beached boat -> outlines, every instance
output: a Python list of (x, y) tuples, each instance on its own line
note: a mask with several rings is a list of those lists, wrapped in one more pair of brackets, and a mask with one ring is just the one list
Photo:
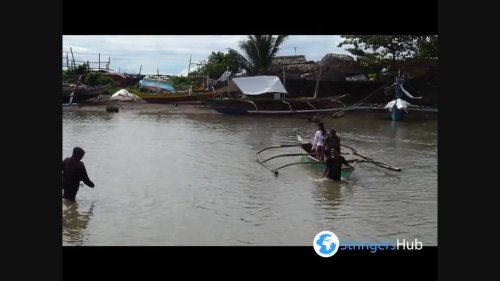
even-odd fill
[(165, 104), (171, 103), (190, 102), (194, 102), (199, 101), (198, 97), (188, 92), (167, 92), (163, 91), (159, 92), (153, 92), (131, 91), (140, 98), (150, 103)]
[(139, 83), (141, 84), (141, 88), (145, 88), (158, 89), (162, 91), (173, 92), (177, 91), (176, 90), (173, 86), (171, 82), (163, 79), (143, 78)]
[(201, 101), (206, 105), (221, 113), (237, 115), (248, 114), (263, 114), (272, 115), (295, 114), (320, 113), (336, 112), (345, 108), (345, 105), (337, 99), (333, 98), (325, 98), (321, 99), (313, 98), (286, 98), (287, 91), (277, 76), (264, 76), (257, 76), (232, 78), (227, 87), (227, 91), (236, 95), (240, 94), (240, 97), (224, 98), (205, 98)]
[(104, 85), (88, 86), (83, 84), (63, 83), (62, 103), (75, 103), (97, 97), (100, 95), (104, 94), (117, 84), (116, 83), (112, 83)]
[(122, 87), (130, 86), (135, 84), (142, 80), (145, 76), (146, 75), (137, 74), (119, 73), (107, 72), (103, 73), (103, 74), (109, 77), (114, 81), (116, 82)]
[(197, 91), (190, 90), (186, 91), (166, 91), (158, 88), (148, 87), (141, 87), (139, 90), (135, 89), (130, 89), (131, 92), (136, 95), (140, 98), (147, 102), (152, 103), (158, 104), (179, 103), (200, 103), (203, 98), (213, 98), (217, 95), (213, 92)]

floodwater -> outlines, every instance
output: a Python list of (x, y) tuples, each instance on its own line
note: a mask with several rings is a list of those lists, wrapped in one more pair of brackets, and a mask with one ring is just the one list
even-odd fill
[[(87, 151), (83, 160), (95, 188), (81, 187), (74, 204), (63, 201), (63, 245), (228, 245), (286, 245), (311, 246), (315, 235), (322, 230), (332, 230), (339, 238), (360, 241), (380, 241), (417, 238), (425, 246), (437, 246), (437, 147), (437, 115), (414, 115), (404, 122), (394, 122), (388, 119), (388, 113), (347, 113), (338, 118), (322, 117), (326, 128), (336, 128), (343, 144), (354, 147), (362, 154), (403, 169), (401, 173), (392, 171), (367, 163), (359, 163), (348, 182), (339, 183), (321, 179), (322, 171), (308, 165), (293, 165), (282, 169), (277, 177), (257, 162), (256, 152), (268, 146), (296, 143), (296, 133), (310, 139), (317, 128), (316, 124), (300, 117), (234, 116), (215, 114), (176, 114), (128, 108), (117, 113), (107, 113), (103, 110), (64, 110), (62, 118), (63, 126), (63, 157), (70, 157), (73, 146), (81, 146)], [(265, 151), (264, 158), (286, 153), (300, 153), (298, 146)], [(275, 167), (301, 160), (300, 156), (275, 158), (267, 163)]]

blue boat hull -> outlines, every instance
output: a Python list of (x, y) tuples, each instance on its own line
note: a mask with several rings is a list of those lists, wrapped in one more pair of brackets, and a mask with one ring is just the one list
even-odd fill
[(390, 113), (391, 119), (394, 121), (401, 121), (403, 118), (405, 114), (405, 111), (397, 108), (396, 105), (394, 105), (391, 110)]

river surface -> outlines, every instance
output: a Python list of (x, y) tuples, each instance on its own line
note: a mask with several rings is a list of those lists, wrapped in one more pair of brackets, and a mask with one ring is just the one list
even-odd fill
[[(317, 128), (316, 124), (300, 117), (230, 116), (215, 114), (176, 114), (129, 109), (115, 113), (93, 110), (64, 110), (62, 118), (63, 128), (63, 157), (70, 157), (73, 146), (81, 146), (87, 151), (83, 161), (96, 188), (81, 187), (74, 204), (63, 201), (63, 245), (144, 245), (148, 246), (207, 245), (276, 245), (311, 246), (315, 235), (322, 230), (331, 230), (341, 239), (361, 241), (394, 241), (399, 238), (417, 239), (427, 246), (437, 246), (437, 201), (438, 197), (437, 138), (437, 115), (413, 116), (402, 122), (394, 122), (388, 119), (388, 113), (347, 113), (338, 118), (321, 117), (327, 129), (335, 128), (343, 143), (376, 160), (402, 168), (402, 172), (391, 171), (368, 163), (358, 163), (349, 181), (339, 183), (321, 179), (322, 171), (308, 165), (293, 165), (282, 169), (277, 177), (257, 162), (256, 152), (269, 146), (284, 144), (295, 144), (297, 133), (310, 140)], [(275, 167), (289, 163), (301, 161), (300, 155), (273, 159), (267, 163)], [(265, 151), (262, 156), (267, 157), (285, 153), (300, 153), (298, 146)]]

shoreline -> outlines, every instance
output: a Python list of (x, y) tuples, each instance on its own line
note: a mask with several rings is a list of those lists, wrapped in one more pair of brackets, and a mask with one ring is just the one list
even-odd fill
[[(187, 114), (210, 115), (227, 115), (219, 112), (214, 109), (199, 102), (185, 102), (173, 103), (159, 104), (143, 102), (111, 101), (103, 101), (101, 102), (83, 102), (69, 106), (63, 106), (63, 111), (82, 111), (107, 112), (107, 108), (112, 106), (114, 107), (118, 107), (118, 111), (113, 111), (116, 112), (139, 111), (143, 112), (173, 114)], [(348, 110), (349, 113), (360, 112), (387, 113), (387, 109), (379, 107), (361, 106), (363, 107), (355, 108)], [(429, 111), (424, 108), (409, 108), (410, 113), (424, 114), (422, 113), (431, 114), (437, 114), (437, 109), (435, 110)], [(321, 115), (330, 115), (336, 113), (321, 113)]]
[(126, 102), (101, 102), (97, 103), (85, 102), (76, 105), (68, 106), (63, 106), (63, 111), (102, 111), (106, 112), (106, 108), (109, 106), (115, 106), (119, 108), (119, 111), (135, 111), (139, 110), (141, 111), (162, 113), (181, 114), (203, 114), (218, 115), (222, 114), (215, 110), (200, 103), (180, 103), (158, 104), (148, 103)]

